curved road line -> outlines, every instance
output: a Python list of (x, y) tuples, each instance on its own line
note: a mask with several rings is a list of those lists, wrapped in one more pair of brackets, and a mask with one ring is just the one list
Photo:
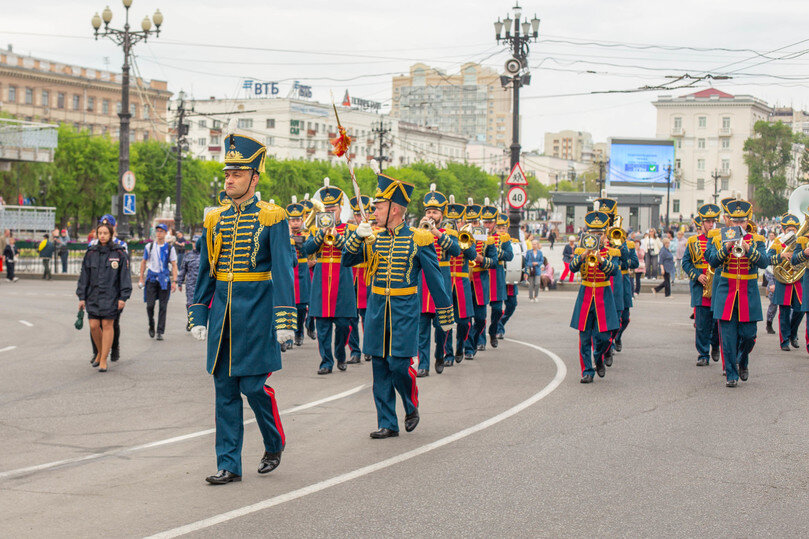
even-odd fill
[[(179, 442), (215, 433), (215, 428), (199, 431), (135, 446), (98, 453), (16, 469), (0, 473), (0, 480), (40, 471), (92, 460), (96, 460), (105, 457), (119, 455)], [(281, 411), (280, 415), (285, 415), (308, 409), (352, 395), (366, 388), (369, 384), (363, 384), (346, 391)], [(253, 423), (257, 420), (253, 418), (244, 421), (244, 426)]]
[(512, 339), (505, 340), (533, 348), (549, 356), (556, 363), (557, 371), (552, 381), (538, 392), (527, 399), (497, 415), (482, 422), (430, 443), (401, 454), (355, 470), (246, 506), (150, 536), (149, 539), (158, 538), (171, 538), (197, 531), (288, 502), (326, 489), (392, 466), (459, 440), (490, 427), (524, 410), (544, 398), (557, 388), (566, 376), (567, 369), (559, 356), (544, 348), (525, 342)]

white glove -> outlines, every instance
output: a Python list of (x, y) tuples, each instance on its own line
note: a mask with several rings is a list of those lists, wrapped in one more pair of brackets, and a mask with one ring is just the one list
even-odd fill
[(192, 326), (191, 330), (192, 336), (196, 339), (200, 341), (206, 340), (207, 336), (207, 327), (202, 325)]
[(442, 325), (441, 328), (443, 331), (448, 332), (454, 329), (455, 324), (448, 324), (446, 325)]
[(370, 223), (364, 221), (357, 226), (356, 231), (357, 235), (362, 238), (366, 238), (372, 235), (373, 231)]
[(277, 342), (281, 343), (281, 344), (285, 343), (294, 339), (294, 330), (278, 330), (276, 337)]

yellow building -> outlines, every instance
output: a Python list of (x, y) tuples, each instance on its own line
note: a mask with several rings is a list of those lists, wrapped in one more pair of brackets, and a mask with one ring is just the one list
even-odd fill
[(512, 138), (511, 92), (503, 90), (498, 72), (475, 63), (463, 64), (459, 73), (450, 75), (439, 69), (418, 63), (411, 66), (409, 74), (394, 77), (392, 83), (392, 102), (391, 115), (411, 124), (433, 128), (445, 133), (455, 133), (466, 137), (473, 141), (504, 147), (509, 147)]

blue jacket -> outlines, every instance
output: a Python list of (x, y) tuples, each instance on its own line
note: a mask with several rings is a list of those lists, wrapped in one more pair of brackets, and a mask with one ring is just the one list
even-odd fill
[(665, 272), (670, 275), (670, 278), (672, 278), (675, 270), (674, 259), (672, 252), (668, 249), (664, 247), (661, 251), (659, 255), (659, 261), (660, 265), (664, 268)]
[[(528, 250), (524, 257), (525, 272), (530, 274), (532, 267), (535, 271), (533, 272), (538, 276), (542, 271), (544, 256), (541, 250), (537, 250), (535, 255), (533, 250)], [(536, 265), (532, 264), (535, 262), (539, 263)]]

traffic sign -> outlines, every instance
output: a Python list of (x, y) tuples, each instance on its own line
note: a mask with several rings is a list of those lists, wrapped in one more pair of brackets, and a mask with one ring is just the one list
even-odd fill
[(136, 215), (136, 194), (126, 193), (123, 196), (123, 215)]
[(524, 173), (518, 161), (515, 165), (506, 181), (506, 185), (527, 185), (528, 182)]
[(512, 208), (519, 209), (523, 207), (527, 202), (527, 194), (525, 190), (522, 186), (514, 185), (508, 192), (507, 196), (507, 200), (509, 204)]
[(135, 174), (131, 170), (127, 170), (122, 176), (121, 180), (123, 188), (128, 192), (132, 192), (134, 190), (136, 181)]

